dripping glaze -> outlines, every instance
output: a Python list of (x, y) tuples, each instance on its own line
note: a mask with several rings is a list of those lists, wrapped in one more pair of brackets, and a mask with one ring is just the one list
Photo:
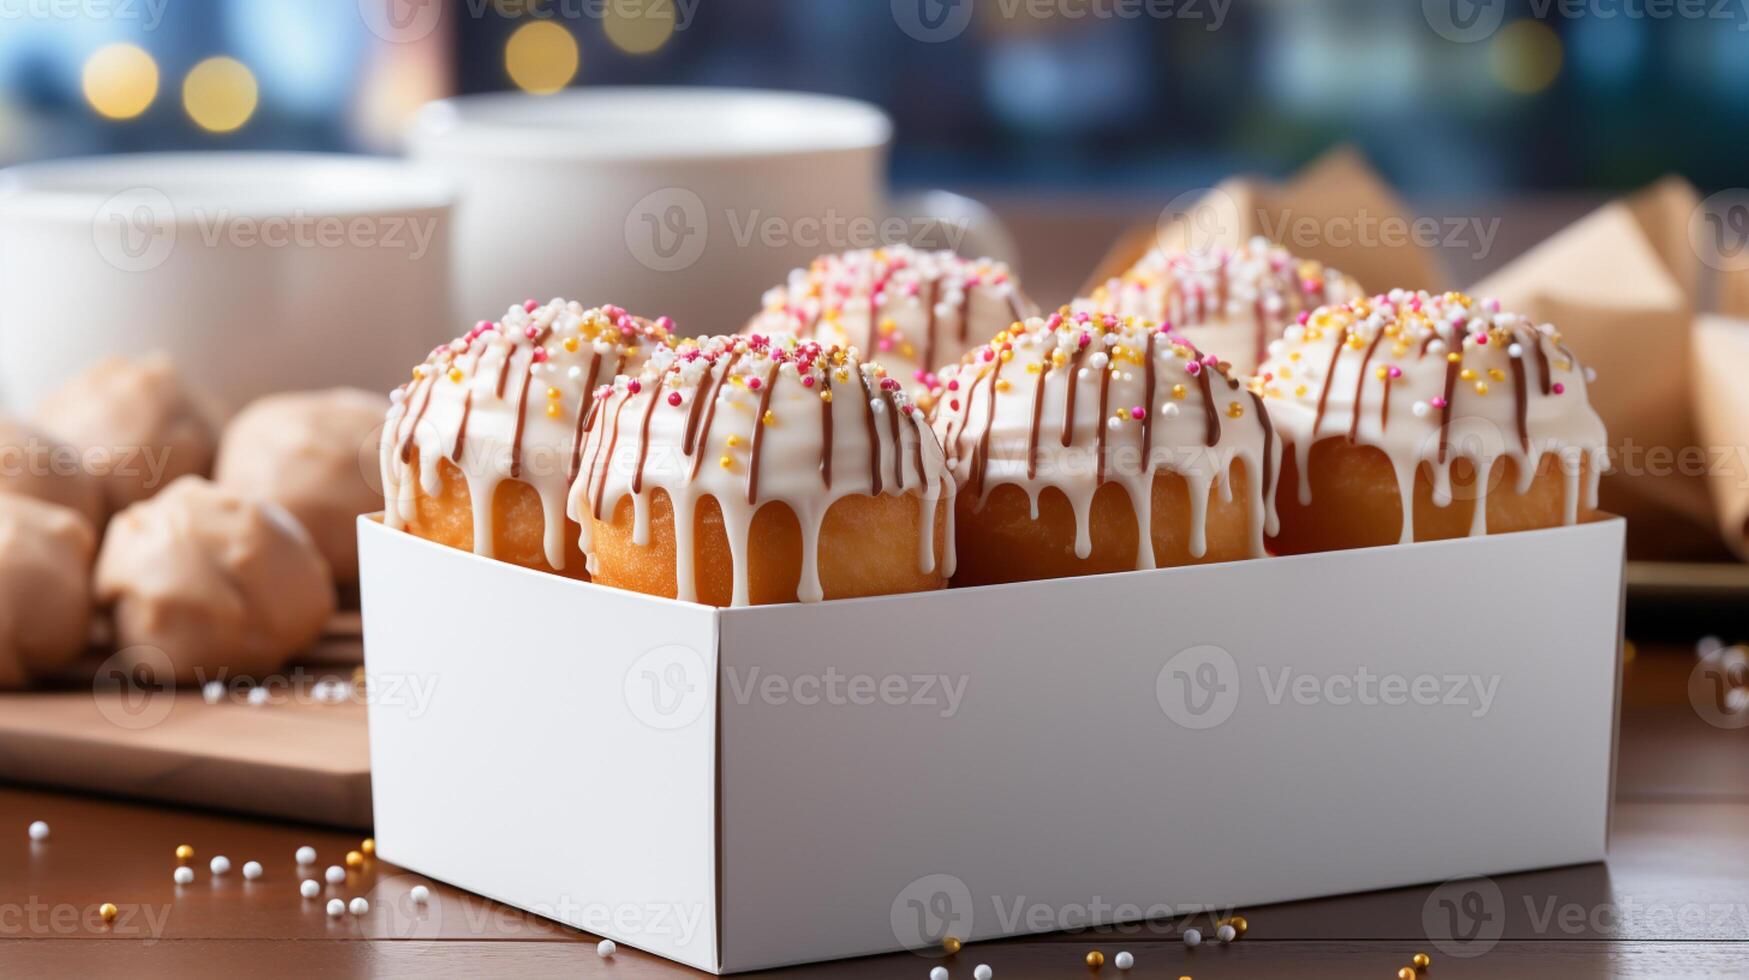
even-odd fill
[(460, 470), (470, 493), (475, 554), (493, 555), (493, 499), (499, 484), (512, 479), (533, 487), (542, 503), (544, 522), (543, 546), (548, 564), (557, 571), (565, 567), (565, 496), (579, 465), (584, 420), (599, 381), (640, 365), (650, 350), (669, 344), (672, 324), (666, 317), (647, 321), (611, 305), (587, 310), (575, 301), (555, 299), (543, 305), (531, 300), (510, 308), (499, 321), (481, 321), (465, 335), (435, 349), (413, 372), (411, 380), (393, 392), (379, 447), (387, 526), (401, 530), (416, 513), (417, 492), (433, 495), (441, 491), (439, 466), (446, 459)]
[(1077, 558), (1091, 555), (1091, 507), (1097, 489), (1112, 482), (1126, 490), (1141, 530), (1135, 568), (1155, 568), (1151, 534), (1153, 481), (1162, 468), (1186, 479), (1191, 503), (1190, 551), (1195, 558), (1206, 554), (1206, 514), (1211, 490), (1232, 500), (1231, 468), (1236, 461), (1246, 469), (1251, 555), (1263, 556), (1265, 535), (1275, 533), (1274, 489), (1280, 447), (1260, 397), (1244, 388), (1213, 355), (1204, 355), (1171, 327), (1138, 318), (1069, 310), (1016, 323), (941, 375), (941, 390), (931, 406), (932, 419), (957, 482), (980, 509), (995, 486), (1011, 483), (1027, 493), (1036, 520), (1040, 494), (1048, 486), (1065, 493), (1075, 514)]
[(1580, 503), (1595, 509), (1599, 481), (1608, 461), (1604, 423), (1589, 404), (1587, 386), (1594, 373), (1580, 363), (1555, 329), (1459, 293), (1394, 292), (1306, 313), (1275, 342), (1251, 387), (1262, 395), (1298, 466), (1297, 498), (1310, 506), (1313, 492), (1306, 475), (1311, 445), (1332, 436), (1382, 450), (1393, 467), (1404, 514), (1400, 541), (1413, 541), (1412, 504), (1416, 474), (1424, 465), (1430, 469), (1433, 503), (1447, 507), (1453, 498), (1451, 470), (1457, 459), (1467, 459), (1479, 476), (1471, 535), (1486, 534), (1488, 474), (1502, 457), (1517, 464), (1517, 494), (1527, 492), (1545, 455), (1556, 459), (1564, 478), (1563, 522), (1575, 523)]
[(855, 350), (782, 336), (755, 335), (687, 340), (656, 353), (636, 377), (622, 375), (599, 390), (585, 427), (584, 464), (569, 494), (569, 514), (582, 528), (581, 548), (594, 566), (593, 522), (611, 517), (622, 498), (633, 501), (633, 544), (650, 542), (650, 502), (654, 490), (666, 492), (672, 508), (676, 543), (676, 597), (695, 601), (693, 518), (700, 500), (709, 495), (721, 509), (733, 562), (732, 606), (749, 603), (749, 536), (754, 515), (762, 504), (780, 501), (796, 514), (803, 536), (802, 572), (796, 595), (805, 603), (824, 599), (817, 563), (821, 526), (833, 503), (853, 495), (915, 495), (922, 510), (919, 571), (951, 575), (954, 560), (951, 522), (946, 528), (946, 552), (935, 554), (936, 505), (952, 497), (954, 486), (932, 432), (900, 384), (879, 366), (862, 362)]

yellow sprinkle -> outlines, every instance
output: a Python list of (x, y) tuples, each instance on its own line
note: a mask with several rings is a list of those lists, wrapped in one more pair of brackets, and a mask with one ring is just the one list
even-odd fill
[(822, 401), (828, 403), (832, 402), (833, 398), (832, 392), (829, 390), (822, 390), (820, 393), (820, 397)]
[(556, 387), (549, 387), (547, 391), (546, 395), (549, 400), (556, 400), (562, 398), (562, 391)]
[(556, 418), (560, 416), (562, 410), (560, 404), (556, 402), (549, 402), (546, 408), (546, 414), (550, 417)]
[(1302, 384), (1297, 386), (1295, 390), (1296, 397), (1303, 397), (1307, 395), (1309, 390), (1307, 386)]
[(1011, 388), (1011, 383), (1006, 379), (999, 379), (995, 386), (997, 391), (1002, 392), (1008, 392)]
[(766, 426), (770, 426), (774, 424), (776, 420), (775, 412), (768, 410), (762, 415), (762, 423)]
[(1476, 376), (1474, 371), (1466, 368), (1460, 371), (1459, 375), (1459, 379), (1466, 382), (1475, 380)]
[(726, 440), (726, 445), (730, 448), (737, 448), (741, 443), (740, 439), (738, 436), (730, 434)]
[(461, 383), (464, 377), (463, 372), (458, 368), (452, 368), (448, 373), (449, 380), (455, 383)]
[(1479, 381), (1475, 383), (1474, 388), (1478, 395), (1487, 395), (1489, 388), (1488, 383)]
[(1028, 374), (1036, 375), (1041, 373), (1043, 369), (1040, 363), (1035, 362), (1026, 364), (1026, 370)]
[(733, 461), (731, 456), (725, 454), (719, 458), (719, 465), (724, 469), (733, 469)]
[(1388, 376), (1388, 368), (1381, 366), (1375, 369), (1375, 376), (1377, 380), (1384, 381)]
[(1409, 349), (1407, 344), (1402, 343), (1398, 343), (1393, 346), (1393, 355), (1399, 357), (1406, 355)]
[(192, 859), (196, 853), (192, 845), (182, 844), (175, 849), (175, 855), (178, 861), (187, 861)]
[(915, 357), (915, 349), (913, 345), (909, 343), (901, 344), (900, 353), (907, 358), (911, 358)]
[(881, 334), (889, 335), (896, 331), (897, 327), (896, 323), (892, 318), (887, 318), (880, 321), (879, 329)]
[(580, 344), (576, 337), (567, 337), (562, 344), (565, 351), (575, 353), (579, 348)]
[(999, 354), (1002, 361), (1007, 362), (1012, 360), (1013, 354), (1012, 350), (1005, 349)]
[(850, 375), (847, 369), (841, 368), (834, 371), (834, 379), (841, 382), (849, 380)]
[(1289, 360), (1293, 362), (1298, 362), (1302, 356), (1299, 351), (1294, 351), (1289, 353)]
[(1497, 368), (1490, 368), (1487, 373), (1493, 381), (1500, 382), (1505, 380), (1505, 373)]
[(1230, 418), (1237, 419), (1242, 418), (1245, 413), (1243, 405), (1237, 401), (1232, 401), (1227, 408), (1227, 414)]
[(425, 376), (423, 368), (417, 366), (412, 369), (412, 376), (415, 381), (420, 380)]
[(1447, 354), (1447, 361), (1451, 363), (1457, 363), (1461, 362), (1462, 357), (1459, 352), (1452, 352)]
[(118, 907), (112, 903), (103, 903), (99, 910), (100, 916), (104, 922), (111, 922), (115, 921), (119, 914)]
[(1184, 385), (1180, 384), (1175, 384), (1172, 389), (1172, 397), (1177, 400), (1181, 400), (1186, 397), (1187, 391)]

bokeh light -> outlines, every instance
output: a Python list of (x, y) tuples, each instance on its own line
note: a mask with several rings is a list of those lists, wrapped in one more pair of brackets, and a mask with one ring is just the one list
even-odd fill
[(1490, 45), (1489, 54), (1490, 71), (1504, 89), (1521, 94), (1533, 94), (1547, 88), (1560, 73), (1563, 60), (1563, 44), (1552, 29), (1539, 20), (1521, 19), (1508, 24), (1497, 33)]
[(121, 120), (134, 118), (143, 113), (155, 100), (159, 85), (159, 70), (151, 55), (133, 44), (118, 43), (102, 47), (92, 54), (83, 67), (82, 86), (85, 98), (95, 111), (107, 118)]
[(653, 52), (665, 45), (674, 32), (676, 24), (676, 5), (673, 0), (619, 0), (621, 2), (608, 5), (604, 12), (604, 29), (607, 37), (614, 46), (630, 54), (639, 55)]
[(551, 94), (562, 90), (576, 74), (580, 63), (580, 53), (575, 39), (565, 27), (556, 21), (532, 21), (517, 29), (508, 40), (505, 50), (505, 67), (511, 79), (520, 89), (535, 94)]
[(239, 61), (226, 57), (214, 57), (202, 61), (190, 70), (183, 83), (183, 101), (185, 110), (193, 121), (202, 128), (215, 133), (231, 132), (243, 126), (253, 114), (258, 102), (258, 86), (251, 71)]

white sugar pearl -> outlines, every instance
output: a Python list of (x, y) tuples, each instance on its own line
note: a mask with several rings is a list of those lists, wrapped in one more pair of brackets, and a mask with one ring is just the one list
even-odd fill
[(1510, 357), (1515, 359), (1523, 357), (1523, 349), (1522, 344), (1514, 343), (1509, 345), (1507, 349)]
[(948, 980), (950, 974), (947, 968), (942, 966), (937, 966), (932, 968), (929, 975), (931, 980)]
[(315, 898), (320, 894), (321, 888), (320, 883), (313, 879), (305, 879), (300, 886), (300, 894), (305, 898)]
[(424, 905), (428, 903), (430, 895), (428, 887), (423, 885), (416, 885), (410, 891), (409, 896), (414, 903), (420, 905)]
[(173, 879), (177, 885), (185, 885), (193, 882), (195, 875), (193, 869), (185, 866), (176, 868), (173, 874)]
[(1236, 930), (1231, 924), (1223, 924), (1218, 927), (1216, 934), (1217, 940), (1222, 943), (1229, 943), (1235, 940), (1237, 936)]
[(215, 855), (209, 863), (209, 867), (213, 875), (222, 875), (228, 872), (231, 867), (231, 862), (225, 855)]
[(1185, 930), (1182, 937), (1184, 944), (1188, 947), (1194, 947), (1199, 945), (1202, 940), (1202, 935), (1199, 929), (1191, 928)]
[(1180, 414), (1180, 410), (1177, 404), (1169, 402), (1162, 405), (1160, 411), (1161, 415), (1166, 418), (1172, 418), (1176, 417)]
[(993, 969), (986, 964), (978, 964), (974, 969), (973, 974), (974, 980), (990, 980), (993, 976)]
[(367, 899), (361, 896), (353, 898), (350, 903), (348, 909), (353, 916), (361, 916), (367, 914), (369, 910), (369, 903)]
[(264, 870), (261, 864), (255, 861), (249, 861), (244, 864), (242, 871), (244, 877), (248, 880), (256, 880), (262, 877)]
[(337, 898), (329, 901), (326, 906), (326, 912), (329, 917), (337, 918), (344, 914), (346, 907), (346, 903)]
[(617, 945), (611, 940), (603, 940), (599, 942), (596, 949), (599, 956), (604, 957), (612, 957), (617, 951)]
[(1412, 406), (1412, 413), (1419, 418), (1423, 418), (1427, 416), (1431, 410), (1429, 404), (1424, 401), (1415, 401)]
[(252, 706), (260, 706), (266, 704), (268, 699), (268, 690), (264, 687), (255, 687), (250, 689), (246, 697), (247, 703)]
[(312, 847), (307, 845), (298, 848), (295, 854), (296, 863), (300, 865), (311, 865), (317, 860), (317, 851)]
[(327, 868), (325, 872), (325, 880), (331, 884), (338, 884), (344, 882), (346, 874), (344, 868), (338, 865), (334, 865)]
[(1118, 970), (1128, 970), (1132, 968), (1134, 964), (1134, 957), (1129, 951), (1119, 951), (1114, 959), (1114, 964)]
[(46, 822), (39, 820), (31, 823), (28, 827), (28, 835), (30, 840), (39, 842), (47, 840), (50, 835), (50, 827)]
[(871, 399), (869, 403), (870, 409), (875, 415), (883, 415), (886, 411), (886, 405), (884, 399)]
[(208, 704), (216, 704), (223, 700), (225, 693), (225, 686), (222, 681), (208, 681), (203, 685), (201, 690), (203, 700)]

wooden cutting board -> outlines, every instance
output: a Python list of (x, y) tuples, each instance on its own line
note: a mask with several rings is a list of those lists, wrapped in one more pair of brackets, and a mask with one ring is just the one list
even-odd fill
[(275, 689), (269, 704), (250, 705), (241, 690), (232, 690), (218, 703), (208, 704), (198, 689), (148, 689), (102, 680), (55, 691), (0, 694), (0, 779), (356, 828), (371, 825), (371, 804), (366, 710), (360, 694), (339, 703), (320, 703), (309, 696), (310, 685), (322, 678), (350, 681), (362, 654), (357, 612), (337, 616), (324, 639), (283, 673), (289, 682)]

